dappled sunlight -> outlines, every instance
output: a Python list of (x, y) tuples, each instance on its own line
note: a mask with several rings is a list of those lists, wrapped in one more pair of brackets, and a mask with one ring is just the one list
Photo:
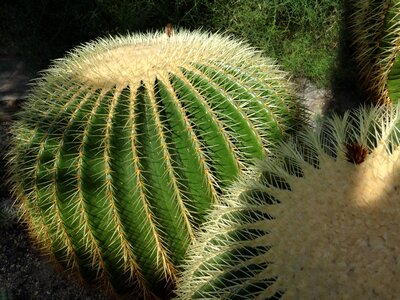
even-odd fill
[(354, 186), (352, 190), (353, 194), (350, 198), (353, 199), (354, 204), (360, 207), (367, 207), (372, 208), (377, 207), (389, 206), (393, 207), (399, 199), (399, 185), (392, 181), (398, 176), (400, 163), (400, 146), (391, 154), (389, 154), (384, 144), (381, 144), (372, 152), (362, 164), (355, 166), (355, 174)]
[(321, 159), (320, 169), (304, 168), (306, 170), (304, 178), (290, 178), (291, 191), (278, 191), (276, 195), (281, 201), (280, 208), (274, 209), (276, 230), (269, 235), (269, 244), (274, 245), (270, 253), (275, 269), (284, 283), (283, 289), (288, 288), (287, 296), (294, 295), (306, 298), (311, 295), (322, 297), (332, 290), (332, 295), (339, 297), (350, 294), (359, 297), (378, 295), (399, 295), (400, 288), (396, 282), (400, 275), (399, 271), (400, 227), (398, 220), (400, 216), (399, 188), (400, 176), (400, 147), (390, 155), (383, 146), (379, 146), (360, 164), (354, 164), (342, 159), (336, 159), (326, 156)]

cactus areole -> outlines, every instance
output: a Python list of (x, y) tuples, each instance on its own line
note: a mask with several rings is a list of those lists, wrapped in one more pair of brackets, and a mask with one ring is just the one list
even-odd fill
[(64, 58), (55, 62), (35, 84), (31, 96), (13, 129), (14, 137), (10, 158), (11, 179), (23, 218), (37, 243), (65, 267), (74, 270), (89, 282), (103, 281), (110, 284), (115, 292), (135, 290), (145, 296), (164, 295), (175, 280), (177, 267), (193, 238), (195, 229), (201, 224), (208, 209), (215, 203), (223, 188), (255, 160), (265, 157), (265, 147), (275, 143), (297, 121), (298, 105), (288, 91), (284, 75), (273, 63), (245, 44), (226, 36), (180, 30), (174, 34), (156, 33), (101, 39), (77, 48)]

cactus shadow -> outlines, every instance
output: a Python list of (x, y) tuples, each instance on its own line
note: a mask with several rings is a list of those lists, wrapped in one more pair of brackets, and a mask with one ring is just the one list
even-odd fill
[(330, 76), (331, 88), (333, 100), (326, 103), (323, 109), (325, 113), (329, 115), (332, 112), (342, 115), (345, 111), (356, 108), (366, 103), (366, 93), (362, 89), (360, 84), (357, 65), (354, 58), (354, 45), (352, 45), (351, 22), (350, 18), (352, 10), (352, 1), (346, 0), (342, 4), (342, 14), (339, 35), (339, 42), (336, 62), (333, 67)]

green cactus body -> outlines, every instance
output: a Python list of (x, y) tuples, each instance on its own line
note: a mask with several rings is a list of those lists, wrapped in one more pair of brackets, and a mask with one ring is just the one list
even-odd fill
[(0, 289), (0, 300), (10, 300), (14, 299), (9, 291), (2, 289)]
[(400, 275), (399, 261), (400, 173), (400, 106), (387, 110), (383, 108), (362, 109), (351, 116), (347, 113), (343, 118), (335, 117), (314, 129), (302, 132), (287, 143), (282, 143), (265, 162), (260, 163), (233, 185), (221, 202), (210, 215), (195, 244), (190, 248), (177, 291), (178, 299), (395, 299), (400, 293), (399, 279)]
[(356, 60), (359, 66), (360, 76), (363, 87), (370, 94), (371, 98), (375, 103), (394, 102), (398, 102), (400, 98), (400, 58), (399, 54), (400, 46), (400, 0), (386, 0), (382, 1), (370, 0), (356, 0), (351, 2), (353, 13), (351, 17), (354, 37), (354, 43), (356, 51)]
[(298, 123), (301, 108), (290, 93), (283, 73), (270, 61), (246, 45), (223, 36), (197, 32), (190, 33), (182, 30), (174, 35), (161, 33), (101, 39), (77, 48), (65, 58), (57, 61), (35, 84), (31, 96), (13, 129), (14, 137), (10, 159), (11, 179), (23, 218), (36, 242), (65, 267), (77, 271), (88, 282), (107, 281), (118, 292), (137, 290), (145, 296), (165, 295), (176, 277), (177, 268), (194, 236), (194, 231), (203, 221), (205, 215), (225, 187), (255, 160), (265, 158), (265, 146), (273, 145)]

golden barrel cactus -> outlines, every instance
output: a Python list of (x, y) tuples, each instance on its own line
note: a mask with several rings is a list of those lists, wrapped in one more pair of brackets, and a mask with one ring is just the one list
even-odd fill
[(265, 162), (260, 163), (232, 187), (224, 202), (216, 207), (198, 240), (190, 250), (177, 291), (177, 299), (396, 299), (400, 294), (400, 236), (400, 106), (388, 109), (384, 108), (362, 109), (351, 115), (347, 113), (343, 118), (335, 117), (325, 122), (314, 130), (307, 130), (287, 143), (282, 143)]
[(14, 127), (10, 163), (11, 180), (22, 216), (37, 244), (66, 268), (74, 270), (89, 283), (104, 281), (120, 294), (133, 292), (145, 297), (167, 297), (176, 278), (177, 266), (184, 256), (188, 245), (193, 241), (195, 232), (213, 203), (217, 202), (224, 188), (255, 160), (265, 158), (265, 148), (274, 144), (296, 125), (302, 110), (289, 90), (285, 76), (272, 62), (250, 47), (229, 37), (207, 33), (180, 31), (175, 33), (170, 29), (165, 33), (134, 34), (97, 40), (77, 48), (64, 58), (59, 60), (37, 80), (25, 107)]

